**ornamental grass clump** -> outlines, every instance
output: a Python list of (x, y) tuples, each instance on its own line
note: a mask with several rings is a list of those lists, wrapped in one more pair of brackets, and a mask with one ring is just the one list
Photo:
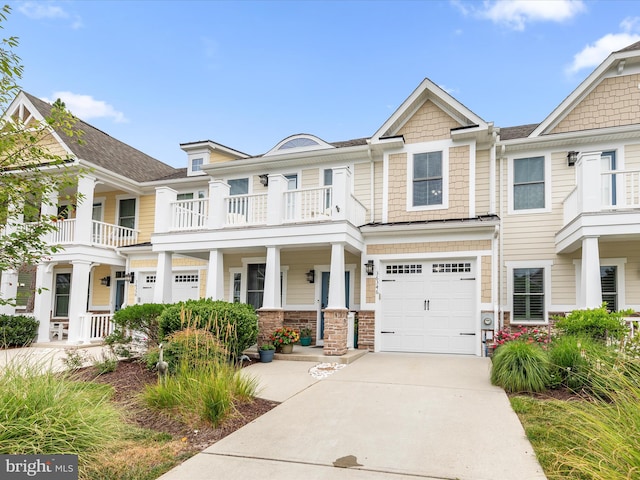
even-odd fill
[(545, 391), (550, 383), (550, 378), (546, 353), (539, 345), (516, 340), (501, 345), (496, 351), (492, 359), (491, 382), (495, 385), (500, 386), (510, 393), (523, 392), (540, 392)]

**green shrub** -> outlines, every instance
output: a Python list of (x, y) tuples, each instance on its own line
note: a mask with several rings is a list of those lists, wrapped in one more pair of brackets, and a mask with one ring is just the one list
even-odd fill
[(39, 322), (31, 317), (19, 315), (0, 315), (0, 348), (19, 347), (29, 346), (35, 340), (38, 330)]
[(239, 358), (244, 350), (256, 342), (258, 333), (257, 314), (251, 305), (238, 303), (231, 303), (223, 301), (214, 301), (210, 299), (203, 299), (199, 300), (191, 300), (171, 305), (164, 310), (159, 319), (160, 337), (164, 338), (176, 331), (181, 330), (188, 326), (195, 328), (203, 328), (209, 330), (222, 344), (232, 357)]
[(578, 390), (585, 386), (587, 381), (589, 364), (586, 356), (585, 349), (594, 349), (593, 341), (587, 338), (581, 339), (575, 336), (563, 335), (554, 339), (550, 346), (549, 352), (550, 371), (553, 387), (563, 386), (573, 390)]
[[(121, 356), (127, 357), (131, 356), (131, 349), (140, 346), (136, 344), (139, 336), (144, 337), (145, 347), (158, 344), (160, 340), (159, 335), (159, 317), (168, 305), (151, 303), (149, 304), (140, 304), (132, 305), (115, 312), (113, 317), (114, 327), (114, 332), (105, 338), (105, 342), (113, 348), (114, 352)], [(138, 337), (134, 336), (135, 333)]]
[(111, 387), (95, 383), (72, 381), (68, 374), (51, 372), (49, 364), (37, 364), (31, 361), (11, 362), (4, 368), (0, 377), (0, 454), (78, 454), (80, 470), (94, 461), (113, 440), (120, 438), (123, 432), (122, 415), (110, 401), (113, 391)]
[(493, 384), (503, 387), (508, 392), (541, 392), (546, 390), (551, 381), (548, 369), (548, 362), (546, 353), (539, 345), (518, 341), (510, 341), (497, 349), (492, 358), (491, 380)]
[(622, 318), (632, 313), (631, 311), (607, 312), (605, 303), (602, 307), (592, 309), (576, 310), (572, 311), (568, 316), (558, 318), (555, 326), (561, 332), (567, 335), (582, 337), (587, 337), (596, 340), (605, 341), (609, 338), (621, 340), (629, 330)]

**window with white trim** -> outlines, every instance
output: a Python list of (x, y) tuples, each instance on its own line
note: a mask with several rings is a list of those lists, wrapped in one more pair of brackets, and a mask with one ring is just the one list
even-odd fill
[(619, 310), (618, 301), (618, 281), (617, 283), (618, 270), (617, 266), (613, 265), (609, 266), (600, 266), (600, 272), (601, 282), (602, 300), (607, 306), (607, 310), (614, 312)]
[(202, 158), (195, 158), (191, 160), (191, 170), (192, 172), (201, 171), (204, 163), (204, 159)]
[(517, 210), (540, 209), (545, 208), (545, 159), (542, 155), (538, 157), (520, 158), (513, 160), (513, 209)]
[(441, 150), (434, 152), (413, 154), (413, 195), (412, 204), (414, 207), (419, 206), (443, 205), (443, 160)]
[(532, 321), (537, 322), (542, 322), (546, 321), (545, 316), (545, 268), (513, 268), (513, 301), (512, 322)]

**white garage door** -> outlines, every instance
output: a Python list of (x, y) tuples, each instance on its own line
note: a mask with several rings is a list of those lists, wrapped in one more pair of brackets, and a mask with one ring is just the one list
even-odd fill
[[(182, 272), (172, 274), (172, 303), (199, 298), (199, 272)], [(139, 303), (153, 303), (154, 292), (157, 277), (155, 273), (141, 273), (138, 286), (139, 298)]]
[(395, 263), (383, 265), (383, 273), (379, 287), (381, 295), (382, 317), (380, 324), (381, 351), (475, 354), (477, 345), (476, 327), (477, 323), (476, 300), (476, 285), (474, 261), (458, 260), (408, 263)]

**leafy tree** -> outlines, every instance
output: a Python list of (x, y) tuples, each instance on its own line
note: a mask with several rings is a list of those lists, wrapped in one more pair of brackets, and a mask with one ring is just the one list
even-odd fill
[[(56, 215), (45, 216), (39, 214), (42, 205), (58, 205), (58, 193), (75, 184), (81, 171), (73, 165), (73, 157), (57, 154), (49, 149), (54, 131), (68, 141), (81, 142), (82, 131), (75, 127), (77, 120), (66, 108), (63, 102), (56, 101), (48, 118), (39, 122), (31, 116), (5, 115), (0, 119), (0, 270), (19, 270), (21, 266), (37, 264), (46, 256), (58, 251), (61, 247), (47, 243), (47, 234), (56, 229)], [(0, 110), (6, 112), (11, 102), (21, 90), (17, 83), (22, 77), (24, 68), (20, 59), (14, 51), (18, 44), (18, 37), (8, 37), (0, 41)], [(11, 11), (9, 5), (0, 8), (0, 29)], [(0, 298), (0, 304), (12, 303), (13, 299)], [(74, 198), (76, 203), (82, 199)]]

